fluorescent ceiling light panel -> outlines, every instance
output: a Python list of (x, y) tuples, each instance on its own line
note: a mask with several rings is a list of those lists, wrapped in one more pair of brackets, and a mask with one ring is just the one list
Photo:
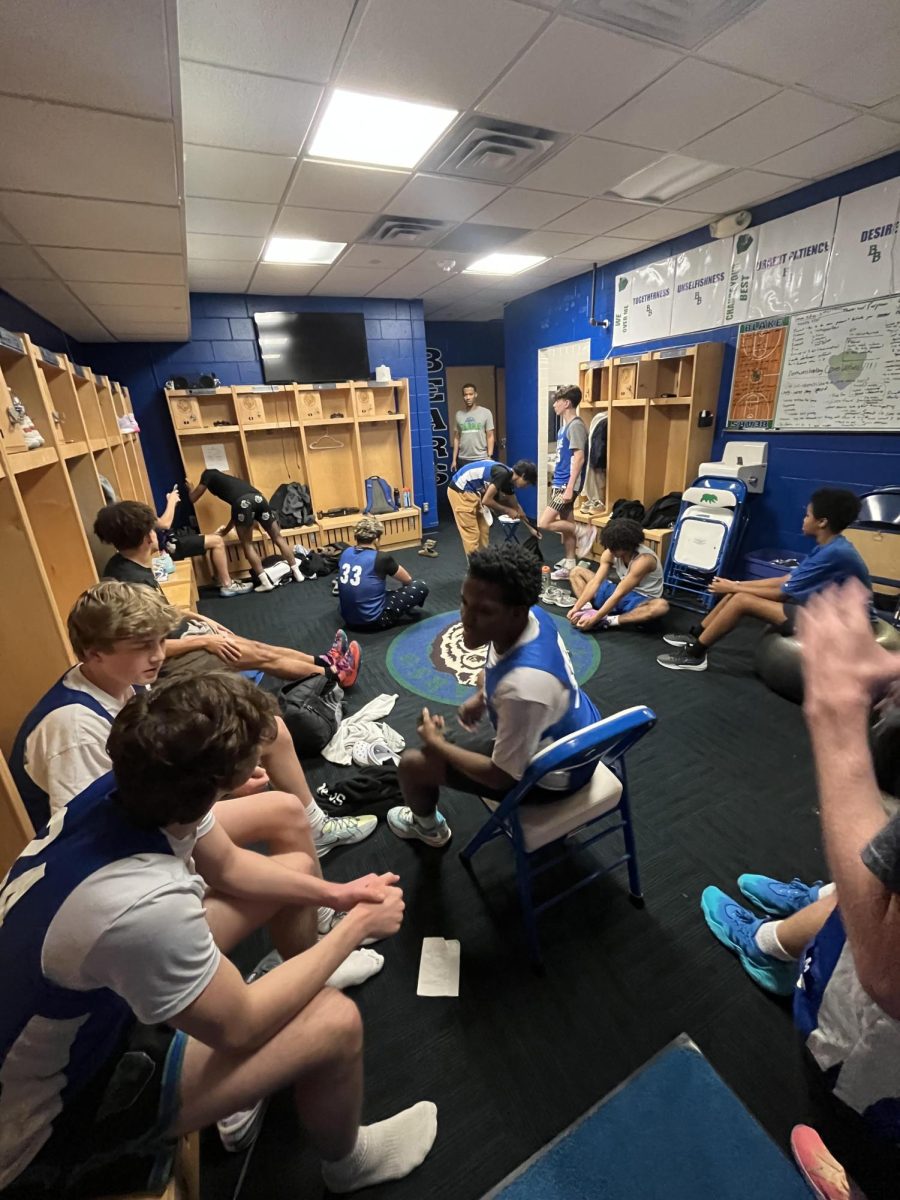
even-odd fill
[(546, 256), (504, 253), (493, 253), (478, 260), (465, 269), (464, 273), (499, 275), (517, 275), (546, 261)]
[(313, 158), (391, 167), (413, 168), (458, 115), (456, 110), (336, 89), (331, 96), (308, 153)]
[(333, 242), (301, 238), (271, 237), (264, 252), (263, 261), (267, 263), (292, 264), (331, 264), (346, 246), (347, 242)]
[(681, 195), (729, 172), (732, 168), (728, 166), (699, 160), (685, 156), (674, 154), (662, 158), (630, 176), (607, 193), (611, 196), (648, 203), (664, 204)]

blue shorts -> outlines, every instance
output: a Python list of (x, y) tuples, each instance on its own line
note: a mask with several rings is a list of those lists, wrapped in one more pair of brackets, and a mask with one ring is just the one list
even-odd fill
[[(648, 602), (651, 598), (633, 590), (620, 599), (611, 611), (611, 615), (618, 615), (632, 611), (641, 605)], [(618, 585), (607, 578), (598, 588), (596, 593), (591, 602), (591, 607), (598, 609), (610, 598)]]

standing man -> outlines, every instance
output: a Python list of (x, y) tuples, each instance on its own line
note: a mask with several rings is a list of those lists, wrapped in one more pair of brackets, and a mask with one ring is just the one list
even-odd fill
[(558, 533), (563, 540), (564, 556), (552, 573), (553, 580), (568, 580), (570, 571), (576, 566), (576, 527), (572, 516), (575, 496), (579, 493), (583, 484), (588, 430), (576, 412), (582, 398), (582, 391), (576, 384), (558, 388), (553, 403), (554, 411), (560, 421), (550, 500), (538, 523), (540, 528)]
[(459, 466), (493, 457), (495, 440), (493, 416), (489, 409), (477, 404), (477, 390), (474, 384), (468, 383), (461, 388), (465, 409), (456, 411), (453, 438), (453, 453), (450, 467), (451, 473), (456, 471)]

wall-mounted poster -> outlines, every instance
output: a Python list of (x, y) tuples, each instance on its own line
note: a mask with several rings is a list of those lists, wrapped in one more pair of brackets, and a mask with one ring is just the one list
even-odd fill
[(737, 234), (733, 239), (732, 260), (729, 273), (724, 316), (724, 324), (739, 323), (747, 318), (758, 236), (758, 230), (750, 229)]
[(773, 427), (790, 317), (777, 317), (742, 324), (739, 329), (726, 430), (767, 429)]
[(628, 340), (627, 336), (630, 323), (631, 276), (626, 274), (616, 275), (615, 284), (614, 317), (612, 339), (613, 344), (620, 344)]
[(675, 285), (670, 333), (677, 335), (718, 327), (722, 324), (732, 258), (732, 239), (728, 238), (699, 246), (676, 256)]
[(835, 198), (766, 223), (760, 227), (755, 265), (747, 317), (754, 319), (818, 308), (822, 302), (837, 216), (839, 200)]
[(897, 292), (900, 287), (900, 237), (897, 232), (900, 219), (900, 177), (845, 195), (841, 200), (830, 263), (828, 269), (824, 306), (876, 298)]
[(635, 269), (630, 276), (631, 294), (627, 333), (623, 332), (622, 341), (632, 343), (658, 340), (670, 334), (675, 272), (675, 258), (670, 258)]

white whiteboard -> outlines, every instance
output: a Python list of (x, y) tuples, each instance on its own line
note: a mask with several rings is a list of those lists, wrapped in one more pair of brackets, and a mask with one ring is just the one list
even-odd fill
[(798, 314), (791, 316), (773, 430), (796, 430), (872, 432), (900, 429), (900, 295)]

